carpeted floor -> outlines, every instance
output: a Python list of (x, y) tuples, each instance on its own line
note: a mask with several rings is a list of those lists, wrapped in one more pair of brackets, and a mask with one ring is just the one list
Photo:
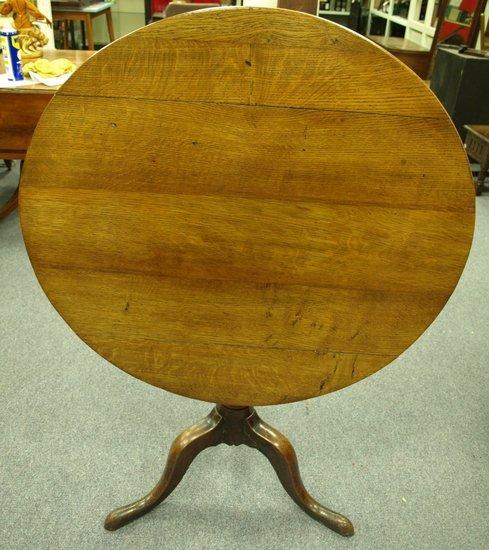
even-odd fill
[[(262, 416), (290, 437), (297, 450), (305, 483), (316, 499), (349, 516), (357, 528), (353, 539), (344, 539), (307, 517), (286, 495), (265, 458), (255, 451), (241, 447), (218, 447), (201, 453), (176, 491), (155, 511), (114, 533), (103, 531), (103, 516), (114, 507), (130, 502), (151, 488), (161, 473), (170, 443), (178, 432), (206, 414), (211, 406), (169, 394), (132, 379), (96, 355), (72, 333), (48, 302), (36, 282), (23, 245), (17, 213), (0, 223), (0, 548), (5, 549), (250, 549), (423, 549), (489, 549), (489, 425), (488, 420), (489, 366), (489, 194), (477, 199), (477, 228), (474, 246), (461, 283), (444, 311), (421, 339), (389, 367), (350, 388), (322, 398), (284, 406), (259, 408)], [(17, 177), (16, 170), (7, 175), (0, 163), (0, 203)]]

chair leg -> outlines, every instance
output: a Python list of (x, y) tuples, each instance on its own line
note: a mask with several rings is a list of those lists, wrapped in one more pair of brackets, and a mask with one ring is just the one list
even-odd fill
[(71, 49), (77, 49), (77, 47), (75, 35), (75, 22), (71, 20), (69, 22), (69, 26), (71, 45)]
[(476, 196), (480, 196), (484, 190), (484, 183), (487, 175), (488, 167), (488, 166), (481, 164), (479, 174), (477, 179), (476, 188)]
[(88, 13), (85, 19), (87, 37), (88, 45), (88, 49), (92, 51), (95, 49), (94, 42), (93, 28), (91, 16)]
[(108, 29), (109, 36), (110, 42), (113, 42), (115, 38), (114, 35), (113, 23), (111, 11), (110, 7), (106, 12), (107, 27)]
[(84, 21), (80, 21), (81, 32), (82, 48), (82, 49), (86, 49), (86, 36), (85, 27), (85, 23)]
[(63, 47), (66, 51), (68, 48), (68, 24), (67, 20), (63, 20), (61, 23), (63, 34)]

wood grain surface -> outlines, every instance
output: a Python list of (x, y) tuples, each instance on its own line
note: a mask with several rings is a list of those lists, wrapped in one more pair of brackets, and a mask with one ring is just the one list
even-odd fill
[(10, 93), (0, 93), (0, 158), (23, 159), (24, 158), (36, 126), (42, 113), (53, 95), (43, 94), (28, 96), (24, 94), (18, 94), (14, 92)]
[(420, 79), (381, 48), (344, 28), (309, 15), (277, 9), (237, 8), (199, 11), (157, 22), (113, 43), (87, 61), (59, 91), (42, 116), (28, 154), (21, 186), (21, 220), (28, 252), (41, 285), (59, 313), (86, 343), (115, 365), (150, 384), (194, 398), (231, 405), (275, 404), (310, 398), (350, 385), (388, 364), (420, 336), (447, 302), (462, 272), (473, 237), (474, 191), (463, 146), (445, 111)]

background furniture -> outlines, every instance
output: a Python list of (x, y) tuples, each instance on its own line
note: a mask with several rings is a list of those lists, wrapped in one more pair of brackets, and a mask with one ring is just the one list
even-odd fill
[(467, 132), (465, 140), (465, 146), (468, 155), (480, 163), (480, 169), (477, 180), (476, 189), (476, 194), (481, 195), (484, 189), (484, 184), (489, 167), (489, 125), (466, 125), (465, 128)]
[[(0, 159), (24, 159), (37, 123), (47, 105), (57, 91), (58, 87), (50, 87), (40, 84), (36, 84), (29, 86), (0, 88)], [(95, 52), (87, 51), (56, 50), (44, 52), (44, 57), (51, 60), (57, 58), (67, 58), (79, 66)], [(0, 206), (0, 220), (11, 212), (17, 207), (18, 189), (8, 201), (8, 202)]]
[(351, 12), (351, 7), (353, 3), (351, 0), (318, 0), (318, 9), (317, 14), (321, 17), (333, 21), (333, 22), (347, 26), (348, 24)]
[(486, 18), (484, 13), (481, 13), (480, 18), (480, 27), (479, 31), (480, 35), (480, 49), (482, 50), (489, 49), (489, 41), (487, 33), (488, 27), (486, 23)]
[(154, 21), (170, 17), (176, 15), (193, 11), (209, 8), (220, 7), (220, 3), (201, 3), (179, 2), (170, 2), (163, 12), (156, 12), (151, 16)]
[(395, 36), (405, 38), (407, 41), (415, 43), (429, 51), (435, 34), (437, 12), (439, 4), (437, 0), (429, 0), (426, 2), (422, 0), (413, 0), (405, 2), (400, 2), (393, 0), (369, 0), (370, 6), (369, 20), (367, 26), (367, 35), (373, 34), (372, 27), (375, 23), (378, 29), (384, 29), (379, 34), (388, 37)]
[[(474, 45), (479, 23), (479, 17), (486, 4), (486, 0), (440, 0), (440, 4), (437, 0), (370, 0), (370, 10), (367, 28), (367, 35), (405, 63), (422, 78), (428, 78), (429, 72), (437, 45), (442, 42), (459, 44)], [(400, 38), (404, 39), (400, 47), (396, 41)], [(383, 36), (384, 40), (375, 39), (375, 35)]]
[[(77, 7), (69, 7), (53, 5), (52, 10), (53, 21), (64, 21), (64, 48), (66, 49), (68, 45), (68, 31), (67, 22), (71, 22), (80, 21), (82, 26), (82, 45), (85, 49), (85, 28), (88, 46), (88, 50), (95, 50), (92, 20), (97, 17), (105, 15), (106, 19), (110, 42), (114, 40), (114, 34), (111, 10), (112, 2), (100, 2), (89, 6)], [(71, 48), (75, 47), (73, 34)]]
[(293, 10), (311, 14), (313, 15), (317, 15), (318, 7), (318, 0), (277, 0), (277, 7), (280, 8)]
[(435, 30), (436, 43), (442, 43), (460, 45), (474, 46), (479, 28), (480, 16), (484, 9), (486, 4), (486, 0), (443, 0), (440, 8), (436, 31)]
[(354, 31), (364, 35), (366, 34), (366, 27), (368, 19), (368, 9), (363, 5), (363, 0), (359, 1), (354, 1), (350, 4), (350, 8), (347, 21), (347, 27)]
[[(203, 10), (146, 27), (105, 48), (67, 82), (53, 99), (35, 132), (22, 178), (21, 199), (23, 235), (39, 281), (59, 313), (94, 350), (131, 375), (171, 392), (219, 404), (206, 419), (181, 434), (173, 444), (163, 478), (147, 496), (108, 515), (106, 528), (115, 529), (152, 509), (175, 489), (194, 457), (204, 448), (220, 443), (249, 445), (267, 455), (287, 492), (308, 514), (343, 535), (352, 535), (352, 523), (313, 500), (302, 485), (292, 444), (259, 418), (251, 405), (279, 404), (315, 397), (348, 386), (386, 366), (423, 333), (446, 303), (462, 272), (471, 243), (474, 218), (474, 193), (464, 150), (448, 116), (426, 86), (403, 65), (376, 46), (341, 27), (295, 11), (272, 9)], [(137, 63), (142, 54), (150, 63)]]
[(430, 85), (433, 91), (442, 103), (453, 121), (463, 140), (466, 132), (465, 124), (489, 124), (489, 58), (475, 57), (439, 46), (434, 65)]
[(419, 76), (424, 79), (427, 77), (430, 64), (430, 56), (428, 50), (404, 38), (397, 37), (375, 36), (370, 34), (369, 39), (383, 47), (397, 58), (404, 63)]
[[(370, 11), (367, 34), (371, 34), (371, 27), (376, 19), (383, 21), (384, 36), (389, 37), (394, 35), (403, 37), (430, 50), (435, 38), (435, 43), (442, 42), (474, 46), (479, 24), (479, 17), (486, 5), (486, 0), (370, 0)], [(438, 18), (439, 12), (443, 16)]]
[(152, 19), (152, 15), (154, 11), (152, 5), (152, 0), (144, 0), (144, 4), (145, 22), (146, 24), (150, 23)]
[(424, 80), (428, 77), (431, 58), (430, 50), (432, 41), (435, 34), (433, 25), (436, 21), (437, 1), (433, 0), (426, 2), (422, 0), (401, 1), (389, 0), (370, 0), (370, 8), (367, 26), (367, 36), (403, 62)]

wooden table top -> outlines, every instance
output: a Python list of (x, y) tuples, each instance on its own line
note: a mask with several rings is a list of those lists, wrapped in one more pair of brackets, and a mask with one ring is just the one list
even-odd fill
[[(84, 63), (96, 52), (94, 51), (80, 50), (45, 50), (43, 53), (43, 57), (49, 60), (53, 60), (59, 58), (64, 58), (70, 60), (79, 68)], [(52, 94), (58, 90), (60, 86), (49, 87), (39, 83), (16, 87), (2, 87), (0, 84), (0, 93), (13, 93), (26, 94), (41, 93)]]
[(33, 267), (49, 299), (73, 330), (101, 356), (135, 377), (175, 393), (207, 401), (236, 405), (285, 403), (325, 394), (352, 384), (390, 363), (419, 337), (437, 316), (456, 286), (471, 246), (474, 220), (474, 191), (465, 151), (445, 111), (420, 79), (385, 51), (341, 26), (298, 12), (277, 9), (239, 8), (198, 11), (145, 27), (108, 46), (77, 72), (53, 98), (40, 122), (27, 155), (20, 192), (22, 229)]

